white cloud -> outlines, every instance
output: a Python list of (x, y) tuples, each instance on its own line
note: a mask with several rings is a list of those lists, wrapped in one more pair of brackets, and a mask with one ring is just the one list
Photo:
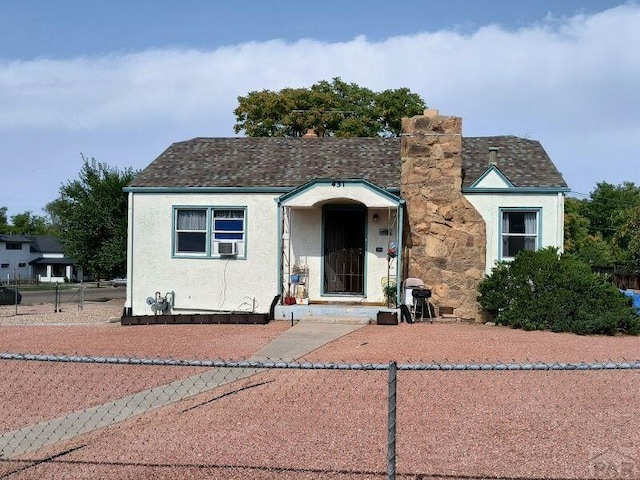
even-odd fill
[[(583, 145), (598, 143), (606, 152), (606, 142), (616, 142), (609, 150), (621, 156), (636, 154), (639, 149), (640, 112), (640, 56), (636, 50), (640, 42), (640, 6), (628, 4), (591, 16), (576, 16), (568, 19), (548, 18), (544, 22), (512, 31), (490, 24), (470, 34), (443, 31), (396, 37), (374, 43), (363, 36), (337, 44), (305, 39), (291, 44), (278, 40), (223, 47), (213, 51), (169, 49), (57, 60), (47, 59), (0, 63), (0, 139), (14, 131), (83, 132), (107, 132), (112, 137), (135, 129), (148, 138), (152, 128), (177, 135), (164, 143), (198, 135), (231, 136), (237, 96), (256, 90), (306, 85), (336, 76), (376, 90), (406, 86), (446, 114), (463, 116), (466, 135), (515, 134), (540, 139), (573, 187), (581, 191), (588, 190), (599, 180), (622, 181), (610, 167), (603, 167), (601, 158), (590, 158)], [(118, 146), (121, 159), (126, 159), (131, 146), (124, 142)], [(136, 159), (136, 167), (147, 165), (152, 158)], [(576, 168), (574, 152), (579, 152), (582, 165)], [(9, 162), (0, 152), (0, 163)], [(623, 141), (620, 137), (621, 132), (629, 132)], [(154, 143), (153, 154), (159, 153)]]
[(237, 96), (254, 89), (309, 85), (318, 80), (338, 76), (376, 89), (408, 85), (432, 104), (468, 110), (506, 111), (543, 116), (556, 109), (565, 117), (586, 113), (596, 107), (602, 113), (620, 114), (620, 107), (631, 100), (637, 106), (639, 98), (640, 57), (632, 46), (640, 44), (640, 7), (625, 5), (590, 17), (576, 16), (560, 24), (554, 20), (512, 32), (491, 24), (468, 36), (447, 31), (392, 38), (381, 42), (370, 42), (362, 36), (348, 42), (329, 44), (311, 40), (304, 40), (291, 44), (280, 41), (244, 44), (211, 51), (177, 50), (155, 50), (121, 55), (63, 60), (44, 59), (0, 65), (0, 124), (3, 128), (24, 127), (59, 127), (96, 129), (176, 118), (189, 121), (213, 115), (218, 108), (234, 108)]

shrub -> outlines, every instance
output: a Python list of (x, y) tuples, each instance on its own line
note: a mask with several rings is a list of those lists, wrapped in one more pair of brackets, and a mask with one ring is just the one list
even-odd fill
[(497, 323), (527, 330), (551, 330), (557, 332), (573, 332), (579, 334), (609, 334), (623, 333), (636, 335), (640, 333), (640, 316), (633, 308), (630, 301), (613, 285), (607, 282), (605, 277), (592, 273), (589, 266), (570, 254), (559, 255), (556, 248), (546, 248), (535, 252), (525, 251), (519, 253), (511, 263), (502, 262), (480, 283), (478, 300), (483, 309), (495, 315)]

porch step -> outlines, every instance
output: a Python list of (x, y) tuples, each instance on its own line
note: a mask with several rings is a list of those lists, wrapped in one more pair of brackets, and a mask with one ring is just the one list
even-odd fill
[(383, 310), (387, 311), (389, 310), (379, 306), (344, 304), (313, 304), (309, 305), (276, 305), (274, 312), (274, 318), (277, 320), (292, 320), (330, 323), (361, 324), (376, 323), (377, 315), (379, 311)]

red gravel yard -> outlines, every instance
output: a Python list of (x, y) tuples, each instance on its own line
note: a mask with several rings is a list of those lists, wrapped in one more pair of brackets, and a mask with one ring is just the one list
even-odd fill
[[(385, 479), (387, 438), (388, 375), (387, 371), (269, 370), (89, 433), (24, 455), (22, 460), (0, 461), (0, 474), (12, 479), (43, 478), (142, 478)], [(415, 479), (588, 478), (640, 478), (640, 372), (636, 370), (608, 371), (398, 372), (397, 409), (397, 478)], [(316, 362), (577, 362), (639, 360), (640, 337), (588, 337), (454, 323), (387, 326), (366, 326), (307, 355), (304, 359)], [(109, 322), (90, 322), (86, 324), (22, 326), (0, 325), (1, 351), (194, 359), (246, 359), (290, 326), (286, 321), (265, 325), (120, 326)], [(0, 424), (2, 432), (193, 374), (204, 369), (176, 367), (50, 364), (20, 361), (0, 361)]]

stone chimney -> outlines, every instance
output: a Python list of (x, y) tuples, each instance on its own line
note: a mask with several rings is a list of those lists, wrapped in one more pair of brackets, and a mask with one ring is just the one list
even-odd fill
[(451, 316), (465, 320), (482, 321), (479, 305), (476, 300), (478, 283), (484, 278), (486, 246), (486, 230), (483, 218), (462, 194), (462, 119), (458, 117), (441, 116), (437, 110), (428, 109), (421, 115), (402, 119), (401, 163), (401, 195), (406, 200), (407, 212), (405, 227), (405, 267), (406, 277), (419, 277), (432, 292), (431, 302), (435, 307), (437, 315)]

